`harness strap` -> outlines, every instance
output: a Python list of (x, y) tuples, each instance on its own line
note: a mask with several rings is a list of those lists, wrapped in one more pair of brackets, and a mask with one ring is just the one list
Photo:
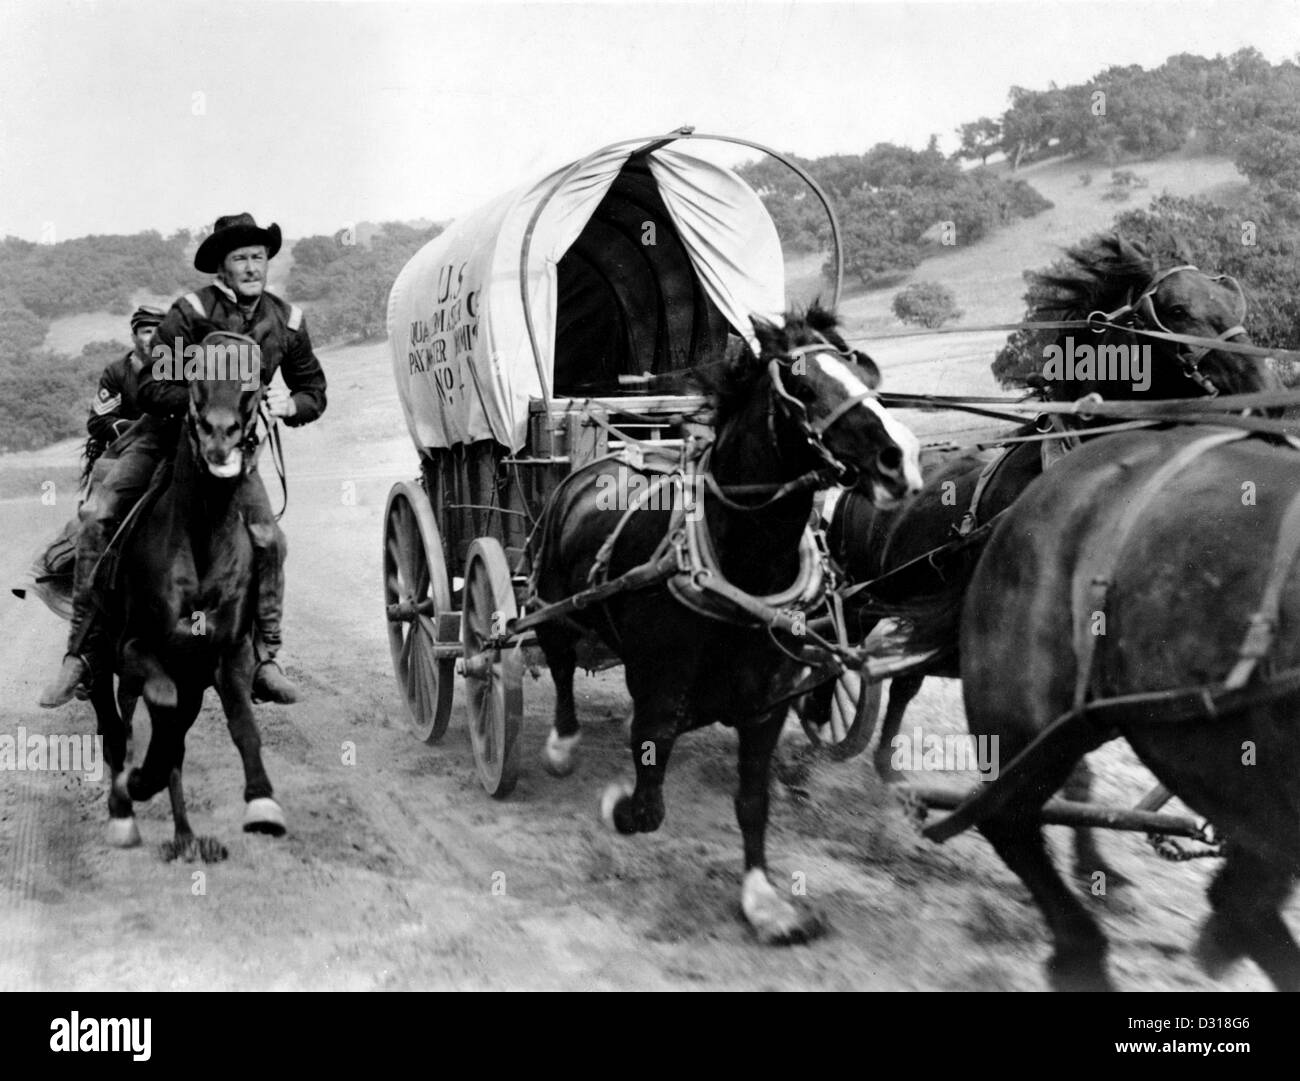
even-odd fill
[(724, 493), (727, 491), (738, 492), (750, 490), (768, 491), (770, 486), (762, 485), (720, 486), (710, 471), (705, 471), (702, 475), (705, 487), (718, 501), (731, 510), (739, 512), (755, 512), (766, 509), (787, 496), (808, 490), (814, 490), (825, 486), (834, 480), (827, 469), (821, 469), (808, 472), (793, 480), (780, 485), (768, 499), (756, 504), (742, 504), (731, 499)]
[(1126, 504), (1113, 529), (1107, 532), (1105, 545), (1095, 547), (1081, 562), (1075, 573), (1072, 590), (1072, 610), (1074, 614), (1074, 648), (1078, 664), (1073, 706), (1078, 710), (1085, 704), (1091, 679), (1098, 637), (1088, 626), (1092, 614), (1105, 611), (1109, 590), (1113, 582), (1114, 567), (1127, 540), (1154, 496), (1190, 464), (1210, 449), (1244, 437), (1244, 433), (1236, 430), (1217, 430), (1190, 442), (1157, 468), (1141, 485)]
[(810, 430), (819, 438), (842, 417), (865, 400), (878, 397), (875, 391), (867, 390), (842, 401), (825, 417), (818, 421), (809, 425)]
[[(608, 565), (612, 557), (614, 549), (624, 529), (636, 512), (642, 509), (652, 496), (669, 483), (679, 479), (679, 474), (656, 476), (648, 487), (638, 492), (625, 511), (614, 529), (602, 544), (595, 557), (588, 574), (588, 582), (592, 585), (600, 584), (607, 580)], [(680, 495), (680, 486), (676, 486)]]
[(978, 478), (967, 510), (957, 528), (958, 535), (964, 537), (972, 531), (976, 524), (979, 506), (985, 491), (993, 477), (1009, 455), (1009, 449), (1003, 448), (998, 454), (985, 464)]
[[(1054, 413), (1049, 415), (1050, 431), (1042, 434), (1053, 436), (1051, 440), (1045, 439), (1041, 442), (1040, 459), (1043, 471), (1045, 471), (1071, 451), (1078, 448), (1080, 441), (1079, 434), (1071, 430), (1065, 422), (1063, 415)], [(1094, 429), (1088, 434), (1093, 434), (1103, 429)], [(1118, 427), (1114, 425), (1108, 427)]]
[(910, 592), (908, 576), (926, 566), (943, 580), (945, 564), (949, 558), (984, 542), (990, 535), (1004, 513), (1005, 509), (964, 535), (956, 537), (873, 578), (841, 590), (838, 595), (843, 603), (852, 600), (867, 592), (868, 599), (858, 603), (870, 605), (874, 600), (877, 604), (888, 605), (888, 596), (882, 594), (882, 589), (887, 591), (900, 581), (904, 582), (904, 595)]
[(1292, 566), (1300, 553), (1300, 493), (1290, 503), (1279, 526), (1278, 540), (1269, 574), (1259, 607), (1249, 619), (1247, 631), (1238, 652), (1238, 660), (1225, 681), (1225, 687), (1236, 690), (1248, 682), (1262, 660), (1271, 652), (1280, 611), (1282, 594)]

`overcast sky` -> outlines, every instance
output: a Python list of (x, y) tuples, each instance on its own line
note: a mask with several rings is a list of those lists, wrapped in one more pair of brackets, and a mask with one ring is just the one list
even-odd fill
[(1211, 56), (1253, 44), (1273, 62), (1300, 53), (1300, 4), (1295, 0), (1173, 0), (1169, 2), (879, 3), (510, 4), (241, 2), (237, 0), (0, 0), (0, 234), (36, 239), (200, 226), (223, 213), (251, 210), (260, 221), (278, 220), (290, 237), (333, 230), (354, 221), (452, 217), (545, 169), (619, 138), (657, 133), (687, 123), (809, 155), (862, 151), (882, 140), (922, 147), (932, 131), (951, 149), (958, 123), (1003, 112), (1011, 84), (1036, 88), (1081, 81), (1112, 63), (1152, 66), (1181, 51)]

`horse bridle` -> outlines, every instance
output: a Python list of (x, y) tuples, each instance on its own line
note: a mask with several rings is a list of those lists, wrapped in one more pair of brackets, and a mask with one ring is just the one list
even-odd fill
[[(1173, 333), (1160, 319), (1155, 307), (1153, 298), (1160, 285), (1174, 274), (1186, 271), (1202, 273), (1196, 265), (1180, 264), (1156, 273), (1138, 296), (1111, 312), (1094, 311), (1087, 316), (1094, 333), (1102, 333), (1105, 328), (1102, 324), (1113, 323), (1126, 318), (1135, 317), (1148, 327), (1167, 333)], [(1208, 346), (1194, 348), (1178, 346), (1176, 352), (1185, 376), (1200, 387), (1208, 396), (1213, 397), (1219, 393), (1218, 388), (1199, 371), (1199, 363), (1212, 349)], [(1236, 278), (1225, 274), (1205, 276), (1212, 282), (1230, 284), (1239, 301), (1239, 311), (1236, 323), (1214, 337), (1216, 341), (1226, 341), (1246, 333), (1244, 323), (1249, 307), (1244, 291)]]
[[(243, 426), (243, 431), (237, 445), (244, 457), (242, 472), (248, 472), (262, 441), (257, 432), (257, 423), (260, 417), (270, 431), (273, 420), (266, 411), (264, 402), (266, 387), (261, 381), (256, 389), (256, 399), (247, 424)], [(198, 415), (192, 399), (188, 403), (185, 416), (184, 427), (192, 449), (197, 453), (200, 449), (197, 427)]]
[[(769, 361), (769, 378), (773, 400), (797, 426), (809, 444), (832, 472), (836, 484), (852, 487), (859, 477), (856, 468), (845, 464), (837, 458), (824, 441), (825, 434), (851, 410), (865, 400), (878, 397), (877, 391), (870, 389), (852, 396), (839, 403), (828, 415), (815, 422), (809, 418), (806, 405), (787, 391), (781, 377), (781, 368), (792, 368), (799, 359), (808, 354), (830, 352), (851, 364), (857, 363), (854, 353), (839, 349), (828, 340), (795, 348)], [(773, 412), (770, 408), (768, 416), (769, 426), (774, 438)]]

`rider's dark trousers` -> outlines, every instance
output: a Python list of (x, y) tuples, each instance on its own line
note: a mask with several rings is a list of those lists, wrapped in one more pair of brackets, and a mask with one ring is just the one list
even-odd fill
[[(96, 618), (92, 589), (95, 566), (127, 513), (148, 487), (166, 449), (158, 431), (136, 431), (79, 508), (80, 529), (74, 575), (73, 613), (67, 653), (93, 659), (102, 645), (101, 621)], [(274, 656), (280, 647), (284, 581), (283, 564), (287, 549), (284, 535), (275, 520), (263, 482), (255, 468), (241, 481), (237, 496), (252, 539), (258, 586), (257, 627), (263, 648), (258, 656)]]

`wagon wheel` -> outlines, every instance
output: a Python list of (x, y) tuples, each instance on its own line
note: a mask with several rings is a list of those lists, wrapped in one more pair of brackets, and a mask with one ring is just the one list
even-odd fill
[(796, 703), (796, 711), (806, 733), (813, 744), (824, 749), (834, 760), (846, 760), (862, 752), (871, 740), (876, 727), (882, 697), (881, 682), (864, 680), (858, 671), (846, 668), (836, 680), (815, 689)]
[(384, 596), (390, 647), (396, 677), (405, 699), (413, 735), (431, 744), (443, 736), (451, 714), (455, 657), (437, 655), (439, 618), (453, 612), (450, 589), (441, 540), (426, 495), (417, 484), (402, 481), (391, 489), (386, 506), (383, 563)]
[(505, 553), (496, 538), (480, 537), (470, 545), (464, 577), (462, 635), (466, 711), (473, 750), (481, 782), (490, 796), (502, 799), (512, 791), (517, 780), (518, 747), (522, 716), (522, 657), (519, 648), (498, 648), (488, 644), (493, 638), (500, 638), (508, 622), (517, 616), (516, 600)]

